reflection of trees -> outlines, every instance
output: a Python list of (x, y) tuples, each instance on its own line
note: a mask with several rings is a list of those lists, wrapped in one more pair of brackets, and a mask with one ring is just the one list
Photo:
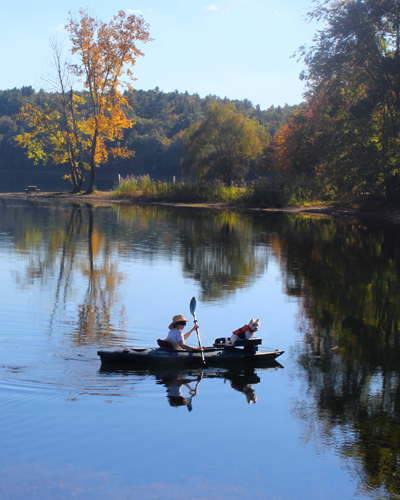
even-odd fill
[[(112, 248), (111, 246), (112, 242), (106, 240), (104, 236), (100, 236), (98, 231), (94, 229), (94, 215), (92, 205), (87, 205), (89, 221), (88, 224), (88, 261), (81, 260), (81, 267), (83, 275), (87, 277), (88, 283), (84, 301), (79, 307), (79, 316), (78, 325), (75, 335), (76, 340), (79, 344), (96, 342), (116, 333), (115, 328), (111, 320), (111, 309), (114, 305), (116, 300), (116, 293), (118, 286), (123, 279), (122, 274), (118, 273), (117, 266), (110, 258)], [(101, 247), (103, 254), (99, 264), (95, 265), (95, 258), (98, 254)]]
[(344, 458), (352, 459), (363, 483), (373, 488), (384, 488), (391, 494), (400, 494), (400, 369), (399, 310), (400, 288), (399, 278), (400, 254), (397, 232), (392, 229), (370, 228), (360, 224), (297, 218), (289, 218), (275, 242), (275, 250), (281, 256), (281, 262), (287, 294), (300, 296), (301, 312), (301, 327), (304, 331), (305, 341), (298, 354), (298, 361), (306, 378), (308, 388), (305, 400), (298, 405), (296, 413), (306, 426), (309, 437), (319, 429), (318, 437), (326, 444), (336, 445)]
[(75, 206), (71, 211), (65, 233), (64, 241), (62, 246), (59, 275), (58, 275), (54, 306), (51, 317), (50, 324), (52, 325), (54, 317), (60, 301), (60, 296), (62, 293), (62, 301), (64, 305), (67, 300), (68, 292), (70, 289), (71, 278), (75, 262), (76, 244), (79, 237), (82, 225), (82, 211), (80, 206)]
[[(129, 225), (138, 237), (133, 238), (133, 251), (141, 251), (150, 258), (154, 258), (157, 252), (163, 251), (171, 255), (178, 254), (182, 260), (183, 271), (187, 276), (201, 283), (203, 301), (223, 296), (233, 292), (237, 289), (251, 285), (265, 272), (267, 264), (267, 253), (265, 245), (260, 245), (260, 235), (255, 231), (252, 217), (226, 211), (222, 211), (164, 208), (148, 206), (142, 208), (139, 213), (137, 207), (119, 207), (120, 222)], [(143, 243), (147, 244), (145, 249)]]
[(51, 317), (51, 325), (60, 319), (60, 313), (65, 314), (67, 303), (78, 299), (77, 280), (83, 277), (87, 280), (86, 294), (79, 308), (79, 324), (75, 338), (81, 343), (90, 338), (94, 342), (98, 334), (107, 335), (115, 330), (110, 317), (110, 309), (116, 305), (115, 294), (121, 279), (115, 264), (115, 255), (127, 256), (131, 260), (179, 259), (182, 263), (183, 274), (201, 284), (203, 300), (210, 300), (230, 294), (239, 288), (250, 286), (266, 271), (268, 252), (266, 228), (250, 216), (231, 212), (190, 209), (186, 207), (117, 206), (54, 205), (50, 204), (43, 206), (36, 206), (28, 210), (26, 206), (10, 207), (6, 218), (0, 222), (0, 230), (5, 229), (14, 239), (14, 248), (29, 259), (29, 265), (15, 277), (22, 286), (39, 282), (45, 286), (56, 280), (55, 301)]
[[(15, 220), (19, 222), (14, 229), (14, 242), (16, 250), (21, 254), (28, 256), (29, 262), (24, 273), (17, 273), (16, 280), (22, 287), (39, 281), (44, 285), (56, 276), (55, 298), (50, 319), (50, 327), (53, 328), (55, 321), (63, 321), (68, 302), (76, 301), (80, 287), (79, 281), (83, 277), (88, 283), (83, 301), (78, 307), (78, 320), (73, 337), (78, 344), (104, 342), (107, 337), (115, 337), (115, 334), (124, 333), (123, 322), (123, 307), (119, 312), (117, 320), (122, 328), (118, 330), (114, 325), (111, 312), (118, 302), (117, 289), (123, 278), (119, 272), (115, 259), (116, 241), (108, 236), (106, 231), (100, 233), (95, 216), (94, 207), (88, 203), (83, 207), (75, 203), (69, 210), (52, 207), (35, 207), (36, 217), (30, 217), (31, 212), (16, 210)], [(24, 219), (24, 224), (19, 223)]]
[[(51, 206), (44, 208), (39, 206), (35, 209), (42, 216), (38, 219), (29, 219), (29, 224), (17, 229), (16, 241), (21, 251), (32, 253), (32, 262), (25, 277), (19, 276), (21, 282), (32, 282), (38, 279), (45, 281), (55, 273), (60, 274), (65, 285), (67, 269), (56, 270), (61, 247), (62, 251), (63, 266), (70, 264), (74, 248), (83, 245), (84, 235), (88, 232), (103, 242), (102, 254), (107, 255), (112, 241), (112, 251), (122, 255), (129, 254), (130, 259), (147, 259), (151, 261), (161, 257), (171, 259), (176, 257), (181, 260), (183, 273), (189, 278), (201, 283), (202, 300), (210, 300), (228, 295), (240, 288), (251, 286), (266, 270), (268, 255), (268, 228), (266, 222), (248, 215), (225, 211), (215, 211), (177, 207), (140, 206), (94, 207), (92, 216), (88, 208), (77, 206), (69, 211), (55, 209)], [(90, 217), (95, 217), (93, 233), (90, 228)], [(90, 262), (90, 241), (88, 241), (89, 255)], [(110, 270), (103, 269), (104, 274)]]

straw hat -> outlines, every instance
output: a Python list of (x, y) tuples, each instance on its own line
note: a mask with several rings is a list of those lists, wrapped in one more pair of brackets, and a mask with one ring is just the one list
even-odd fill
[(186, 320), (182, 315), (177, 315), (172, 318), (172, 322), (169, 326), (169, 327), (167, 328), (172, 329), (174, 328), (174, 324), (180, 322), (188, 322), (187, 318)]

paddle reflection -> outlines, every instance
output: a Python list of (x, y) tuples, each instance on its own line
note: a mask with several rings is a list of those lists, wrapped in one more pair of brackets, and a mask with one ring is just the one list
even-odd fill
[[(199, 385), (203, 377), (203, 372), (193, 378), (188, 374), (183, 374), (179, 375), (169, 374), (163, 376), (161, 383), (166, 387), (167, 397), (169, 403), (171, 407), (186, 406), (190, 412), (192, 409), (192, 398), (197, 395)], [(182, 395), (185, 388), (187, 392), (186, 396)]]
[[(257, 372), (261, 368), (249, 367), (241, 367), (226, 369), (222, 368), (192, 369), (180, 369), (166, 368), (134, 370), (129, 369), (113, 368), (109, 366), (103, 366), (99, 369), (101, 373), (121, 373), (125, 375), (154, 377), (156, 385), (165, 386), (168, 403), (172, 408), (186, 407), (190, 413), (193, 409), (193, 399), (201, 392), (199, 387), (203, 387), (203, 396), (206, 392), (207, 379), (221, 379), (223, 384), (244, 395), (247, 404), (255, 404), (257, 401), (257, 395), (255, 391), (255, 386), (261, 384), (261, 379)], [(263, 374), (269, 371), (273, 372), (284, 367), (280, 363), (273, 361), (266, 367), (262, 367)]]

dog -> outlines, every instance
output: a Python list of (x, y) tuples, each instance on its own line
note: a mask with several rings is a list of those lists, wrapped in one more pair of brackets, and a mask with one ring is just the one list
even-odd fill
[(230, 342), (233, 346), (237, 340), (242, 340), (249, 339), (253, 338), (255, 334), (258, 330), (260, 326), (260, 319), (251, 319), (248, 324), (245, 325), (237, 330), (235, 330), (230, 338)]

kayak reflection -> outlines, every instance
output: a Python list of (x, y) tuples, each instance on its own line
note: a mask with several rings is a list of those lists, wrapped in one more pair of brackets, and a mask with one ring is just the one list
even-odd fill
[(267, 367), (257, 369), (251, 366), (241, 367), (226, 369), (221, 368), (195, 369), (165, 369), (153, 368), (142, 370), (113, 369), (108, 367), (101, 367), (100, 372), (105, 373), (119, 372), (125, 375), (133, 375), (154, 377), (157, 385), (161, 385), (165, 387), (169, 405), (174, 408), (185, 407), (191, 412), (193, 408), (193, 398), (198, 395), (201, 383), (206, 379), (222, 379), (224, 384), (229, 384), (231, 388), (243, 394), (248, 405), (257, 403), (257, 395), (253, 386), (260, 384), (261, 380), (256, 370), (262, 370), (263, 373), (284, 368), (281, 364), (275, 361)]

